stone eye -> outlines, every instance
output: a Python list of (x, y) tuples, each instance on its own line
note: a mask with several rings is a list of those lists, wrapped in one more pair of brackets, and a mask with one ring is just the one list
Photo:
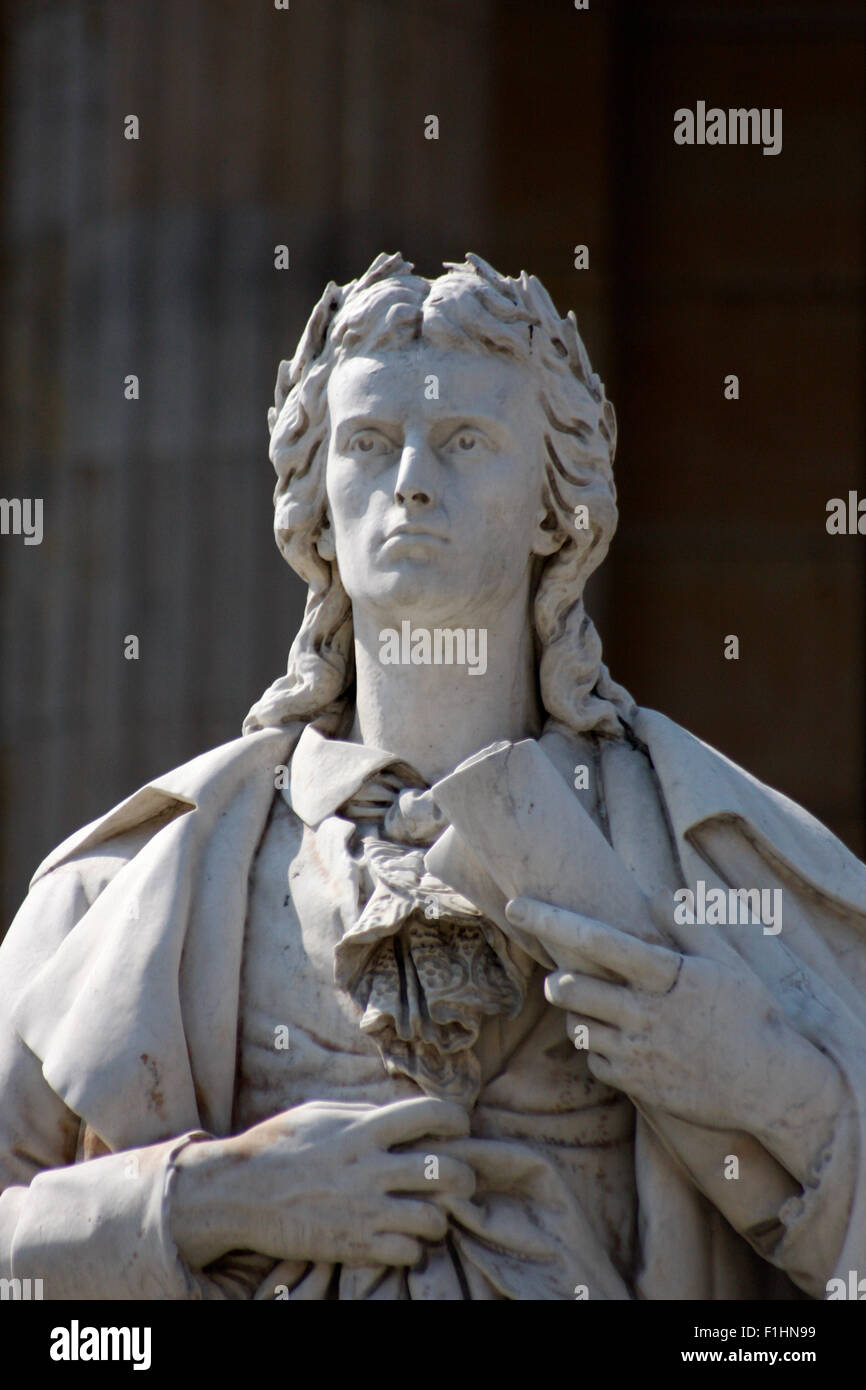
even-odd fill
[(374, 431), (366, 431), (360, 433), (353, 438), (351, 446), (356, 451), (370, 454), (376, 452), (380, 453), (388, 449), (387, 441)]
[(456, 437), (456, 443), (458, 448), (462, 451), (470, 451), (476, 446), (476, 437), (472, 432), (462, 431)]

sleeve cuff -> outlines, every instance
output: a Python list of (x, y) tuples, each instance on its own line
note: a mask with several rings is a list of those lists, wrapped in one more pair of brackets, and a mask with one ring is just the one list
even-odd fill
[(800, 1193), (788, 1198), (780, 1207), (778, 1238), (769, 1257), (772, 1263), (785, 1270), (793, 1281), (813, 1298), (826, 1298), (826, 1281), (831, 1276), (847, 1230), (853, 1187), (855, 1150), (855, 1134), (849, 1118), (844, 1112), (837, 1119), (830, 1139), (816, 1158)]
[(169, 1231), (167, 1214), (177, 1155), (190, 1143), (212, 1138), (203, 1131), (192, 1131), (165, 1143), (119, 1153), (38, 1174), (29, 1185), (16, 1222), (11, 1259), (13, 1277), (42, 1279), (45, 1299), (125, 1300), (130, 1299), (195, 1300), (204, 1297), (201, 1283), (184, 1264)]

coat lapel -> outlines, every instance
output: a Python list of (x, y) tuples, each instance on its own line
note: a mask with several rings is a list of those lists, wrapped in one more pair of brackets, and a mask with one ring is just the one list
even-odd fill
[(113, 1149), (149, 1143), (202, 1126), (219, 1135), (229, 1131), (235, 1071), (239, 982), (249, 871), (274, 795), (274, 767), (287, 762), (298, 728), (257, 733), (206, 754), (147, 787), (75, 837), (51, 857), (50, 868), (152, 817), (182, 809), (120, 870), (17, 1001), (14, 1019), (21, 1037), (42, 1060), (44, 1076), (61, 1097)]
[(768, 787), (719, 753), (656, 711), (640, 709), (633, 726), (649, 751), (686, 870), (695, 863), (691, 832), (697, 827), (712, 820), (737, 819), (750, 842), (766, 857), (780, 864), (836, 903), (866, 915), (866, 867), (815, 817), (780, 793)]

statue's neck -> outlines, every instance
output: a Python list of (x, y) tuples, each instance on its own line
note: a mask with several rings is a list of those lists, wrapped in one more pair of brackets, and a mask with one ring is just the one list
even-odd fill
[(542, 725), (531, 630), (526, 608), (521, 605), (497, 614), (495, 622), (457, 629), (416, 618), (396, 620), (390, 628), (355, 614), (356, 708), (351, 740), (386, 749), (415, 768), (429, 783), (451, 771), (459, 762), (494, 741), (538, 736)]

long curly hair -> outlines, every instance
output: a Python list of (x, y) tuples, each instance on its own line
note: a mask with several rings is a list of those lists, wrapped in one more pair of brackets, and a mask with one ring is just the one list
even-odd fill
[(281, 362), (268, 421), (271, 434), (270, 457), (277, 474), (274, 529), (280, 553), (309, 586), (304, 617), (290, 651), (287, 671), (264, 692), (244, 721), (243, 733), (319, 718), (334, 731), (348, 711), (354, 680), (352, 609), (335, 561), (323, 557), (317, 544), (328, 522), (325, 476), (329, 432), (326, 391), (330, 371), (343, 355), (394, 348), (419, 337), (444, 347), (505, 353), (535, 374), (538, 385), (539, 447), (543, 449), (545, 529), (556, 533), (560, 548), (535, 563), (532, 605), (539, 691), (549, 724), (567, 731), (621, 737), (636, 708), (629, 693), (613, 681), (601, 659), (601, 641), (582, 601), (585, 582), (605, 556), (618, 520), (612, 466), (616, 444), (616, 417), (598, 376), (593, 372), (572, 311), (561, 319), (545, 289), (534, 276), (504, 277), (473, 253), (461, 264), (445, 262), (445, 274), (431, 281), (417, 276), (400, 255), (379, 254), (364, 275), (342, 287), (330, 282), (310, 317), (291, 363)]

